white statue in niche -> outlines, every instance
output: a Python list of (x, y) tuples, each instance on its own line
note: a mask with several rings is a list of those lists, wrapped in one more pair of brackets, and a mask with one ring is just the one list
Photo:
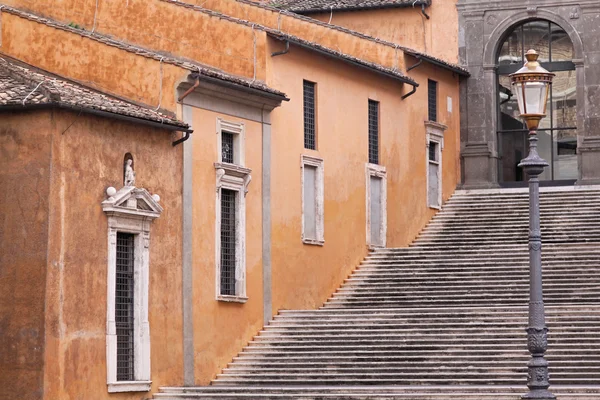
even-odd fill
[(127, 159), (125, 169), (124, 186), (135, 186), (135, 172), (133, 169), (132, 165), (133, 161), (132, 159)]

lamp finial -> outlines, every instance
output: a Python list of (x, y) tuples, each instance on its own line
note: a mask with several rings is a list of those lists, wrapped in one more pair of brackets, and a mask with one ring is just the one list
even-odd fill
[(529, 49), (531, 50), (528, 50), (526, 54), (525, 53), (526, 58), (529, 62), (533, 62), (537, 61), (539, 57), (539, 53), (533, 49)]

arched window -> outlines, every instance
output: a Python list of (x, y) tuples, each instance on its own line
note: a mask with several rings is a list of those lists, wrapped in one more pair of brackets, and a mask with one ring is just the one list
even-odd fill
[(520, 161), (528, 152), (527, 130), (519, 116), (516, 98), (512, 95), (509, 75), (515, 72), (523, 66), (525, 60), (524, 55), (529, 49), (535, 49), (540, 55), (540, 60), (543, 67), (556, 74), (547, 107), (547, 117), (542, 120), (539, 129), (539, 153), (550, 165), (539, 179), (550, 181), (571, 181), (577, 179), (577, 133), (576, 75), (575, 66), (572, 60), (574, 53), (573, 45), (568, 35), (560, 26), (546, 20), (533, 20), (514, 27), (507, 34), (499, 49), (497, 61), (498, 101), (498, 125), (499, 181), (509, 185), (513, 182), (523, 181), (527, 179), (521, 169), (517, 167)]

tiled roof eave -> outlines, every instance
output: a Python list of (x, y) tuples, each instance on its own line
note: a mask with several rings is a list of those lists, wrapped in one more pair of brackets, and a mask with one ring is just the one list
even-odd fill
[(328, 12), (332, 11), (341, 12), (362, 11), (382, 9), (402, 8), (423, 7), (430, 7), (430, 1), (424, 0), (426, 1), (416, 1), (414, 5), (411, 3), (389, 4), (385, 4), (365, 6), (357, 6), (316, 8), (290, 8), (286, 10), (300, 14), (305, 15), (316, 14)]
[(174, 122), (167, 119), (163, 121), (153, 120), (139, 117), (133, 115), (121, 114), (89, 107), (79, 107), (69, 103), (59, 102), (29, 103), (14, 102), (6, 104), (0, 104), (0, 111), (40, 110), (57, 108), (77, 112), (126, 121), (138, 124), (142, 124), (164, 129), (185, 132), (193, 132), (186, 123), (179, 122)]
[(387, 68), (376, 64), (370, 63), (337, 51), (327, 48), (316, 43), (310, 42), (290, 35), (282, 34), (278, 32), (268, 32), (268, 35), (280, 41), (287, 41), (293, 44), (322, 54), (326, 56), (335, 58), (347, 63), (370, 70), (370, 71), (407, 84), (417, 87), (420, 85), (411, 78), (404, 75), (399, 71)]

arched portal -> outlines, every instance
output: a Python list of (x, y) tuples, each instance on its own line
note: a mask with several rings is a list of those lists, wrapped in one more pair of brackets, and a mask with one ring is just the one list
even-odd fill
[(519, 116), (516, 98), (512, 95), (509, 75), (515, 72), (523, 66), (525, 52), (532, 48), (540, 53), (540, 60), (544, 68), (556, 74), (548, 102), (547, 117), (542, 120), (538, 133), (540, 155), (551, 165), (539, 178), (544, 181), (573, 182), (578, 178), (577, 149), (577, 82), (576, 67), (573, 61), (575, 54), (573, 43), (565, 30), (555, 23), (547, 20), (538, 19), (524, 22), (511, 28), (506, 34), (498, 49), (496, 58), (497, 98), (497, 121), (498, 181), (506, 186), (517, 185), (527, 179), (522, 170), (518, 165), (521, 159), (527, 155), (528, 151), (527, 131)]

